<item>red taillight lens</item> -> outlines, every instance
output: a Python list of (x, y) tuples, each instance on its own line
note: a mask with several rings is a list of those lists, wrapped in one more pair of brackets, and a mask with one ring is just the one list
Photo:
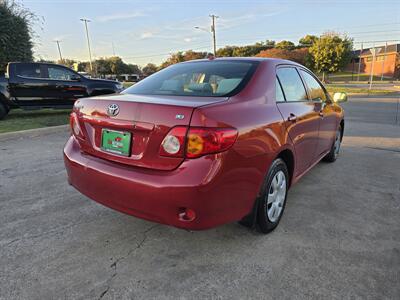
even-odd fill
[(76, 113), (72, 112), (70, 115), (70, 125), (72, 134), (73, 134), (78, 137), (82, 135), (82, 132), (77, 118)]
[(185, 137), (186, 137), (187, 127), (182, 126), (179, 126), (172, 128), (165, 138), (163, 140), (160, 147), (159, 154), (162, 156), (177, 157), (183, 157), (184, 153)]
[(189, 130), (187, 139), (186, 156), (189, 158), (195, 158), (207, 154), (216, 153), (224, 151), (231, 147), (234, 143), (237, 137), (238, 133), (236, 129), (228, 128), (203, 128), (191, 127)]
[(236, 140), (238, 133), (236, 129), (230, 128), (216, 128), (194, 127), (189, 128), (182, 126), (177, 126), (172, 129), (162, 141), (159, 153), (161, 156), (180, 157), (194, 158), (209, 154), (221, 152), (230, 148)]

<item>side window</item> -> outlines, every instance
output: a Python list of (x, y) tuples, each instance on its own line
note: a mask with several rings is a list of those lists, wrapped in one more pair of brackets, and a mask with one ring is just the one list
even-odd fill
[(308, 100), (305, 88), (301, 79), (296, 69), (291, 67), (285, 68), (279, 68), (277, 71), (277, 75), (282, 86), (282, 87), (287, 102), (294, 101), (304, 101)]
[(279, 82), (278, 78), (276, 78), (276, 83), (275, 87), (276, 93), (276, 102), (284, 102), (285, 100), (284, 94), (283, 94), (281, 86)]
[(16, 64), (16, 75), (24, 77), (35, 78), (41, 78), (42, 76), (41, 72), (40, 65), (36, 64)]
[(319, 83), (312, 75), (305, 71), (301, 70), (301, 73), (308, 88), (309, 93), (311, 100), (322, 101), (326, 101), (326, 95), (324, 91), (324, 90)]
[(58, 80), (71, 80), (72, 76), (73, 77), (77, 75), (71, 71), (67, 69), (55, 66), (48, 66), (48, 78)]

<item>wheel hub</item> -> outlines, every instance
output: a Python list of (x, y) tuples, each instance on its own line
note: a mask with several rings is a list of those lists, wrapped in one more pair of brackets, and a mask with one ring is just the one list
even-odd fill
[(283, 171), (278, 171), (273, 178), (271, 182), (267, 197), (267, 213), (268, 217), (271, 222), (276, 222), (279, 218), (282, 212), (283, 207), (286, 196), (286, 177)]

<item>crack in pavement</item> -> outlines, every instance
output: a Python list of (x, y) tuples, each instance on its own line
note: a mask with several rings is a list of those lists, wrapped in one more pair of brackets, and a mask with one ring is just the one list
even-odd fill
[(117, 274), (117, 267), (118, 263), (119, 263), (130, 256), (135, 251), (143, 246), (147, 239), (147, 234), (155, 228), (159, 226), (159, 224), (155, 224), (150, 227), (141, 233), (143, 236), (139, 243), (133, 248), (129, 250), (125, 256), (122, 256), (116, 259), (110, 266), (113, 270), (111, 276), (105, 281), (109, 283), (108, 284), (106, 288), (100, 295), (98, 299), (102, 299), (108, 292), (111, 287), (111, 282), (113, 279)]
[(372, 147), (364, 147), (367, 148), (377, 150), (385, 151), (394, 152), (400, 153), (400, 150), (388, 148)]

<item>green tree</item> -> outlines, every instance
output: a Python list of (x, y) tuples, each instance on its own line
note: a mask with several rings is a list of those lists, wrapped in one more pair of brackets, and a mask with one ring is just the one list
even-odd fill
[(136, 74), (141, 75), (142, 73), (142, 71), (138, 65), (132, 64), (127, 64), (126, 67), (126, 74)]
[(149, 76), (154, 73), (157, 72), (158, 68), (155, 64), (151, 63), (149, 63), (144, 67), (143, 67), (142, 71), (144, 76)]
[(314, 35), (308, 35), (307, 33), (307, 35), (300, 39), (299, 42), (299, 47), (311, 47), (318, 39), (318, 37)]
[(76, 62), (75, 60), (69, 59), (63, 59), (62, 61), (60, 60), (57, 61), (57, 64), (60, 64), (70, 68), (73, 69), (74, 65)]
[(220, 57), (249, 57), (254, 56), (261, 52), (261, 51), (269, 49), (274, 47), (275, 46), (275, 42), (271, 40), (267, 40), (264, 42), (258, 42), (254, 44), (242, 46), (228, 46), (221, 48), (217, 50), (217, 56)]
[(295, 44), (293, 42), (284, 40), (280, 42), (275, 45), (276, 48), (286, 50), (294, 50), (295, 48)]
[(352, 40), (346, 37), (342, 38), (336, 33), (325, 33), (321, 38), (317, 39), (313, 45), (309, 49), (311, 55), (314, 62), (314, 68), (318, 73), (323, 73), (323, 79), (326, 73), (333, 73), (338, 71), (345, 67), (350, 61), (351, 57), (351, 53), (353, 46)]
[(13, 0), (0, 0), (0, 70), (3, 70), (6, 64), (11, 61), (20, 61), (25, 62), (33, 60), (33, 49), (32, 37), (33, 33), (32, 26), (37, 20), (37, 17), (27, 9)]

